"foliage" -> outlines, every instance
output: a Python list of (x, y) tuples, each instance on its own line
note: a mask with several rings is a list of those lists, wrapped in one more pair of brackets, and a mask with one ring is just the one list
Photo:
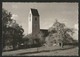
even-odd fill
[(44, 33), (40, 32), (38, 35), (39, 41), (42, 46), (45, 42), (45, 37)]
[(19, 23), (18, 25), (15, 20), (11, 19), (12, 15), (11, 13), (4, 9), (2, 9), (2, 37), (3, 49), (7, 44), (8, 46), (12, 45), (14, 50), (18, 44), (18, 46), (19, 46), (21, 42), (23, 35), (24, 30), (23, 29), (20, 25), (19, 27)]
[(34, 43), (33, 45), (33, 40), (34, 42), (32, 35), (30, 34), (27, 35), (23, 37), (23, 42), (24, 48), (28, 48), (33, 47)]
[(32, 34), (27, 34), (29, 35), (24, 36), (23, 41), (24, 48), (36, 47), (41, 46), (42, 46), (45, 40), (43, 37), (43, 35), (44, 34), (41, 33), (37, 34), (36, 38), (35, 36), (34, 38)]
[[(56, 20), (56, 22), (53, 24), (53, 26), (49, 28), (48, 32), (49, 31), (49, 36), (46, 38), (46, 43), (48, 43), (50, 45), (51, 43), (56, 42), (56, 43), (62, 43), (63, 44), (65, 42), (66, 39), (70, 39), (71, 35), (73, 35), (74, 31), (73, 28), (66, 28), (66, 27), (64, 23), (61, 23)], [(66, 36), (66, 35), (69, 35), (69, 36)], [(71, 35), (69, 35), (71, 33)], [(70, 33), (69, 32), (70, 32)], [(68, 42), (69, 42), (69, 41)]]

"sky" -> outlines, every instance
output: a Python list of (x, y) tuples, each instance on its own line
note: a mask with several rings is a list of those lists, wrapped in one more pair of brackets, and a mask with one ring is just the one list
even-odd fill
[(27, 34), (28, 26), (28, 17), (30, 10), (30, 8), (34, 8), (38, 10), (40, 17), (40, 29), (47, 29), (52, 26), (56, 19), (60, 22), (63, 23), (65, 23), (66, 26), (72, 28), (74, 28), (78, 30), (78, 3), (77, 2), (73, 3), (67, 2), (62, 3), (58, 2), (53, 2), (49, 3), (51, 2), (45, 3), (40, 3), (36, 2), (38, 3), (34, 2), (3, 2), (3, 3), (2, 7), (10, 12), (11, 12), (13, 20), (14, 18), (18, 24), (22, 25), (22, 26), (24, 30), (24, 34)]

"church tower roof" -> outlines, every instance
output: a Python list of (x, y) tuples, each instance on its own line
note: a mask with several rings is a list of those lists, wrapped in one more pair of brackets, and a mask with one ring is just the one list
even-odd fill
[(35, 16), (39, 16), (38, 10), (36, 9), (31, 8), (32, 15)]

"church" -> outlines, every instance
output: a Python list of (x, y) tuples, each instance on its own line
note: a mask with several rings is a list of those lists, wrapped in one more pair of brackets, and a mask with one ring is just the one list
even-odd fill
[(35, 38), (37, 35), (37, 34), (41, 32), (41, 33), (45, 34), (46, 37), (48, 34), (48, 30), (44, 29), (40, 29), (40, 16), (38, 10), (36, 9), (31, 8), (29, 13), (28, 20), (28, 34), (32, 34)]
[[(31, 8), (29, 13), (28, 20), (28, 34), (32, 34), (33, 37), (36, 37), (37, 35), (37, 34), (41, 33), (45, 36), (43, 37), (47, 37), (47, 35), (49, 39), (49, 34), (49, 33), (47, 29), (40, 29), (40, 16), (38, 10), (36, 9)], [(65, 39), (64, 43), (65, 42), (68, 43), (70, 42), (74, 42), (74, 39), (73, 41), (72, 37), (69, 36), (69, 33), (68, 35), (69, 37)], [(55, 41), (58, 41), (59, 38), (57, 37), (54, 39), (58, 39)], [(59, 24), (58, 21), (57, 23)], [(53, 38), (56, 36), (52, 37)], [(60, 43), (60, 42), (56, 42), (59, 43)], [(53, 35), (55, 35), (54, 33)], [(50, 37), (51, 39), (51, 36)]]

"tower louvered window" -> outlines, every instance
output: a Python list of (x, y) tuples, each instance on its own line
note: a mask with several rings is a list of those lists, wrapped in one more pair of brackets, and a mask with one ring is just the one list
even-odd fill
[(35, 18), (35, 21), (37, 21), (37, 18)]

